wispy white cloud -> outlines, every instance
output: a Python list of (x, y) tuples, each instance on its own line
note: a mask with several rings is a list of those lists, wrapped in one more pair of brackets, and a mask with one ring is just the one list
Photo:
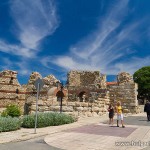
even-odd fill
[(31, 70), (31, 68), (28, 62), (29, 59), (27, 58), (19, 60), (14, 61), (10, 58), (9, 57), (5, 58), (5, 57), (1, 59), (2, 64), (1, 62), (0, 67), (2, 70), (17, 70), (19, 73), (19, 75), (27, 75), (29, 76), (33, 70)]
[[(76, 44), (71, 46), (69, 54), (64, 56), (58, 56), (48, 59), (44, 63), (47, 64), (52, 63), (63, 68), (67, 70), (73, 69), (84, 70), (100, 70), (104, 73), (109, 74), (115, 74), (119, 72), (124, 70), (128, 72), (133, 73), (137, 69), (147, 64), (148, 64), (149, 60), (148, 60), (149, 56), (144, 58), (133, 57), (132, 55), (137, 52), (136, 49), (132, 50), (132, 44), (136, 44), (140, 38), (139, 29), (141, 25), (145, 23), (145, 18), (138, 20), (133, 20), (125, 24), (123, 24), (124, 21), (128, 12), (129, 7), (128, 6), (129, 0), (125, 0), (119, 1), (119, 0), (115, 2), (117, 2), (110, 6), (106, 14), (101, 19), (100, 17), (101, 22), (99, 24), (97, 29), (91, 34), (84, 38)], [(139, 64), (137, 60), (143, 60), (146, 59), (147, 61)], [(125, 61), (126, 57), (131, 59)]]
[(36, 51), (28, 49), (28, 48), (23, 47), (19, 45), (13, 45), (6, 42), (2, 40), (0, 40), (0, 51), (2, 52), (9, 53), (11, 55), (15, 55), (25, 57), (31, 58), (35, 57)]
[(11, 3), (11, 14), (15, 21), (18, 26), (19, 30), (17, 34), (18, 34), (18, 38), (21, 42), (24, 47), (30, 49), (36, 49), (40, 41), (41, 40), (45, 37), (52, 34), (56, 29), (57, 28), (59, 23), (56, 11), (56, 7), (54, 1), (52, 0), (43, 1), (43, 0), (19, 0), (13, 0), (13, 3)]
[(3, 58), (2, 57), (1, 62), (4, 62), (0, 64), (0, 68), (3, 70), (9, 70), (11, 67), (11, 70), (13, 65), (12, 62), (8, 59), (10, 58)]
[(142, 67), (145, 66), (150, 66), (150, 56), (147, 56), (143, 58), (135, 57), (131, 57), (133, 58), (126, 60), (128, 61), (122, 62), (117, 62), (114, 66), (114, 70), (117, 71), (117, 70), (122, 71), (126, 71), (131, 73), (132, 74), (137, 70)]
[(7, 53), (11, 55), (18, 55), (24, 57), (32, 58), (36, 56), (36, 55), (40, 50), (38, 46), (43, 38), (44, 38), (49, 35), (53, 34), (53, 33), (56, 29), (58, 27), (59, 23), (57, 15), (56, 8), (55, 4), (53, 0), (49, 0), (45, 1), (39, 0), (34, 1), (26, 0), (14, 0), (10, 3), (9, 4), (11, 9), (10, 13), (14, 20), (16, 24), (15, 26), (17, 33), (15, 33), (17, 37), (20, 42), (20, 44), (11, 44), (5, 41), (1, 38), (0, 41), (0, 51)]
[[(7, 41), (3, 40), (2, 36), (0, 39), (0, 51), (4, 53), (8, 53), (9, 55), (1, 60), (1, 68), (4, 69), (12, 69), (14, 68), (18, 70), (20, 75), (28, 75), (32, 72), (31, 69), (33, 68), (33, 64), (30, 64), (33, 59), (34, 59), (34, 63), (37, 64), (39, 59), (38, 52), (41, 51), (39, 45), (42, 44), (42, 41), (45, 37), (53, 34), (59, 25), (59, 21), (56, 9), (56, 5), (54, 0), (45, 0), (47, 1), (41, 0), (14, 0), (8, 3), (10, 7), (10, 13), (14, 21), (13, 29), (14, 28), (15, 28), (14, 33), (15, 37), (21, 43), (13, 44), (12, 44)], [(17, 60), (13, 60), (13, 61), (8, 58), (8, 56), (16, 56), (14, 55), (19, 56)]]

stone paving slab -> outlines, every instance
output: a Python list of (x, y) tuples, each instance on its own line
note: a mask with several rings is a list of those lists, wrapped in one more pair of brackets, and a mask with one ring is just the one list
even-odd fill
[(110, 126), (94, 125), (86, 125), (81, 127), (80, 127), (67, 130), (66, 132), (75, 132), (89, 134), (103, 135), (114, 136), (121, 137), (125, 137), (129, 136), (132, 132), (136, 130), (138, 128), (133, 127), (119, 128), (121, 127), (112, 126), (108, 127)]
[[(133, 115), (135, 118), (135, 120), (131, 119), (131, 117), (129, 121), (127, 125), (126, 123), (126, 128), (109, 127), (108, 124), (104, 124), (104, 122), (108, 122), (108, 118), (104, 120), (100, 120), (100, 123), (92, 122), (79, 127), (74, 128), (63, 131), (53, 135), (49, 135), (45, 137), (45, 142), (50, 145), (68, 150), (120, 150), (142, 150), (146, 149), (146, 150), (150, 149), (150, 145), (148, 148), (146, 145), (139, 145), (134, 143), (139, 142), (146, 142), (150, 141), (150, 127), (148, 126), (143, 126), (139, 120), (139, 116), (141, 118), (145, 117), (145, 116), (144, 112), (143, 114), (137, 114)], [(135, 124), (132, 122), (136, 121), (137, 119), (137, 123)]]
[(115, 147), (114, 149), (110, 148), (115, 145), (115, 141), (119, 140), (121, 138), (119, 137), (115, 137), (109, 136), (100, 135), (88, 134), (73, 132), (62, 132), (54, 135), (50, 135), (45, 137), (45, 139), (46, 143), (52, 146), (53, 146), (67, 150), (99, 150), (103, 149), (102, 150), (106, 149), (115, 150)]

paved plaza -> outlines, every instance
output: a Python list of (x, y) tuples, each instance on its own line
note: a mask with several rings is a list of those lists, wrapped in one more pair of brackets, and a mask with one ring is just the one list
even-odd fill
[(146, 150), (150, 149), (150, 122), (148, 122), (144, 113), (141, 114), (125, 117), (124, 122), (125, 120), (126, 128), (118, 127), (117, 128), (115, 123), (113, 126), (107, 126), (109, 125), (105, 123), (109, 121), (104, 120), (99, 122), (97, 122), (70, 129), (67, 129), (53, 135), (49, 135), (45, 137), (45, 140), (47, 144), (60, 148), (70, 150), (70, 149), (77, 150), (127, 150), (125, 149), (132, 150), (141, 149)]
[[(116, 124), (112, 125), (114, 126), (109, 126), (108, 123), (108, 116), (106, 115), (99, 117), (91, 117), (79, 118), (78, 122), (66, 125), (49, 127), (37, 129), (37, 134), (34, 134), (34, 130), (32, 129), (22, 129), (17, 131), (7, 132), (0, 133), (0, 150), (4, 143), (10, 142), (9, 145), (14, 144), (14, 142), (26, 140), (38, 137), (43, 136), (44, 140), (50, 148), (54, 147), (58, 149), (75, 150), (127, 150), (125, 149), (132, 150), (138, 150), (136, 149), (149, 150), (150, 148), (150, 122), (147, 122), (145, 113), (140, 113), (142, 114), (138, 114), (130, 116), (124, 118), (125, 122), (126, 128), (116, 127)], [(114, 120), (115, 124), (117, 120)]]

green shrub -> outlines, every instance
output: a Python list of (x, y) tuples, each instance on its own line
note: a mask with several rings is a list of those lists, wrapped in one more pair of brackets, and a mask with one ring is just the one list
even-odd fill
[[(37, 128), (45, 127), (50, 126), (56, 126), (60, 125), (65, 124), (73, 123), (74, 121), (73, 117), (70, 116), (65, 114), (55, 113), (38, 113), (37, 122)], [(27, 115), (23, 117), (22, 122), (22, 127), (29, 128), (34, 128), (35, 124), (35, 115), (33, 114), (29, 115)]]
[(19, 107), (19, 106), (12, 104), (10, 105), (9, 105), (5, 108), (7, 109), (3, 111), (1, 115), (3, 117), (11, 116), (12, 117), (19, 117), (21, 115), (21, 111)]
[(4, 110), (1, 114), (2, 117), (8, 117), (8, 113), (7, 110)]
[(20, 129), (21, 125), (21, 123), (20, 119), (15, 117), (13, 118), (9, 116), (7, 117), (1, 117), (0, 115), (0, 132), (4, 132), (11, 131), (15, 130)]
[(54, 120), (54, 124), (55, 126), (60, 125), (71, 123), (73, 123), (75, 121), (72, 116), (71, 116), (64, 114), (56, 113), (55, 116)]

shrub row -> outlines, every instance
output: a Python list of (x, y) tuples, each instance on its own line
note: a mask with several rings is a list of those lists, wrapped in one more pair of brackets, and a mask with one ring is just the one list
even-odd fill
[[(56, 126), (66, 124), (73, 123), (75, 121), (73, 117), (65, 114), (55, 113), (38, 113), (37, 120), (37, 128), (45, 127), (50, 126)], [(33, 115), (27, 115), (23, 117), (22, 122), (22, 127), (29, 128), (33, 128), (35, 125), (35, 115), (31, 114)]]
[(4, 132), (11, 131), (15, 130), (20, 129), (21, 125), (21, 120), (18, 118), (13, 118), (9, 116), (10, 117), (1, 117), (0, 115), (0, 132)]
[[(28, 115), (21, 117), (23, 118), (9, 117), (11, 116), (5, 117), (0, 116), (0, 132), (3, 132), (16, 130), (20, 128), (21, 126), (25, 128), (34, 128), (35, 124), (35, 115), (33, 114), (29, 115)], [(37, 128), (45, 127), (50, 126), (56, 126), (66, 124), (72, 123), (76, 120), (73, 117), (65, 114), (55, 113), (38, 113), (37, 120)]]

